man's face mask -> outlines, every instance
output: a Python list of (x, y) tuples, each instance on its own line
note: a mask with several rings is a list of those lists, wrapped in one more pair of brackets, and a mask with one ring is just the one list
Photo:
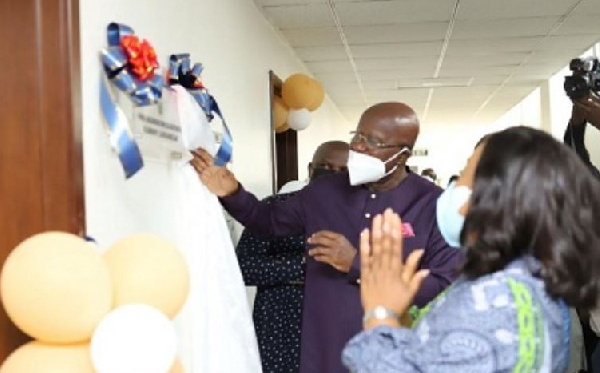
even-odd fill
[(410, 153), (409, 149), (405, 147), (393, 155), (385, 161), (369, 155), (350, 150), (349, 154), (348, 165), (350, 180), (350, 184), (354, 186), (378, 181), (394, 172), (397, 169), (398, 165), (394, 166), (390, 171), (386, 173), (386, 164), (393, 160), (403, 153)]
[(311, 177), (310, 179), (313, 180), (319, 177), (326, 175), (337, 174), (335, 173), (343, 172), (337, 170), (326, 168), (321, 166), (317, 166), (312, 170)]
[(437, 221), (440, 232), (445, 240), (450, 246), (458, 248), (461, 246), (460, 239), (460, 235), (464, 224), (465, 218), (460, 212), (461, 207), (468, 202), (472, 192), (470, 188), (463, 185), (457, 187), (453, 181), (449, 186), (440, 196), (437, 201), (436, 213)]

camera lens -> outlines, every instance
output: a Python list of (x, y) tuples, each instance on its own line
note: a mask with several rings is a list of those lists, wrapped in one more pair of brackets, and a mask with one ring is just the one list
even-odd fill
[(567, 96), (573, 100), (576, 100), (584, 97), (588, 92), (590, 88), (587, 81), (584, 76), (565, 76), (564, 88)]

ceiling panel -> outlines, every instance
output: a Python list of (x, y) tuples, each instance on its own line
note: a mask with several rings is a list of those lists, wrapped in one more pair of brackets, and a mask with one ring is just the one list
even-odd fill
[(515, 76), (511, 78), (509, 82), (511, 86), (519, 86), (534, 87), (538, 87), (542, 85), (546, 79), (542, 79), (530, 76)]
[(420, 58), (415, 56), (415, 57), (394, 58), (368, 59), (355, 59), (356, 64), (360, 72), (361, 71), (386, 70), (390, 70), (431, 71), (435, 69), (437, 61), (437, 57), (428, 57)]
[(351, 50), (355, 58), (387, 58), (413, 56), (417, 56), (420, 58), (427, 56), (439, 56), (443, 43), (442, 41), (436, 41), (432, 42), (416, 42), (394, 43), (377, 43), (357, 45), (350, 45)]
[[(406, 102), (425, 118), (424, 123), (443, 123), (447, 124), (482, 123), (497, 119), (557, 71), (600, 39), (600, 0), (461, 0), (453, 30), (447, 35), (456, 0), (332, 0), (357, 71), (350, 61), (326, 0), (254, 0), (269, 21), (278, 28), (314, 76), (321, 81), (330, 97), (350, 123), (355, 123), (364, 109), (375, 102), (394, 100)], [(449, 36), (445, 55), (441, 56), (444, 39)], [(433, 93), (426, 113), (429, 91)], [(439, 62), (441, 67), (434, 78)], [(362, 83), (359, 88), (356, 74)], [(569, 13), (575, 4), (580, 5)]]
[(501, 84), (509, 76), (507, 75), (493, 75), (486, 74), (482, 75), (477, 75), (473, 77), (472, 86), (484, 86), (488, 85), (493, 86), (497, 86)]
[(391, 1), (369, 2), (350, 2), (338, 4), (336, 9), (343, 26), (356, 26), (407, 23), (436, 22), (447, 22), (451, 16), (455, 0), (417, 1)]
[(447, 109), (443, 110), (432, 110), (434, 109), (428, 111), (426, 118), (421, 121), (422, 125), (427, 126), (428, 124), (447, 125), (458, 126), (465, 125), (478, 122), (472, 120), (473, 114), (470, 110), (451, 110)]
[(475, 39), (516, 37), (533, 36), (541, 36), (546, 35), (559, 20), (559, 17), (533, 17), (529, 18), (512, 18), (497, 20), (458, 20), (454, 28), (453, 38), (460, 39)]
[(390, 100), (395, 100), (405, 102), (410, 105), (412, 103), (416, 103), (419, 105), (424, 105), (428, 97), (428, 89), (400, 90), (388, 90), (372, 91), (368, 92), (368, 98), (375, 101)]
[(263, 8), (264, 12), (268, 18), (282, 30), (296, 28), (329, 27), (334, 27), (335, 25), (328, 11), (327, 5), (323, 2), (302, 5), (267, 7)]
[[(560, 27), (556, 33), (556, 35), (583, 35), (581, 34), (595, 35), (596, 37), (600, 36), (600, 19), (599, 15), (583, 15), (579, 16), (575, 16), (571, 17), (564, 22)], [(600, 8), (600, 2), (598, 2), (599, 6)]]
[(317, 47), (300, 47), (296, 48), (296, 53), (304, 62), (316, 61), (339, 60), (347, 58), (347, 56), (343, 46), (341, 44), (338, 46), (329, 46), (325, 47), (321, 46)]
[(434, 77), (416, 79), (407, 77), (401, 78), (397, 80), (397, 88), (402, 89), (424, 88), (449, 87), (466, 87), (471, 86), (474, 76), (461, 76), (459, 77), (444, 77), (432, 78)]
[(333, 72), (347, 72), (352, 73), (353, 71), (352, 67), (349, 61), (347, 59), (343, 60), (321, 61), (311, 62), (307, 62), (306, 64), (310, 71), (316, 74), (322, 73)]
[(483, 86), (481, 87), (455, 88), (435, 88), (432, 97), (432, 104), (451, 103), (461, 103), (459, 102), (471, 103), (476, 102), (481, 103), (496, 90), (496, 86)]
[[(505, 86), (496, 93), (493, 97), (491, 102), (496, 105), (500, 104), (513, 102), (515, 104), (530, 94), (537, 87), (525, 87)], [(514, 101), (515, 96), (519, 98), (519, 101)]]
[(527, 60), (527, 65), (539, 65), (547, 67), (548, 66), (554, 67), (558, 65), (559, 66), (563, 66), (569, 63), (571, 59), (579, 55), (581, 53), (578, 51), (568, 50), (563, 52), (557, 53), (551, 53), (537, 52), (532, 54)]
[(522, 61), (529, 56), (530, 52), (511, 52), (513, 53), (495, 54), (487, 54), (474, 56), (470, 59), (463, 55), (454, 54), (446, 57), (443, 65), (451, 68), (456, 67), (460, 67), (471, 66), (514, 66), (518, 65)]
[(548, 16), (559, 17), (566, 13), (578, 0), (563, 0), (559, 1), (537, 0), (503, 0), (493, 1), (471, 0), (461, 0), (458, 16), (458, 19), (465, 20), (481, 20), (500, 19), (520, 17), (544, 17)]
[(439, 41), (444, 39), (447, 27), (447, 22), (439, 22), (435, 23), (425, 23), (403, 24), (387, 25), (367, 26), (347, 27), (343, 28), (350, 44), (396, 43), (400, 42), (421, 41)]
[(566, 65), (571, 59), (576, 57), (581, 54), (581, 49), (586, 47), (575, 48), (563, 49), (559, 49), (551, 51), (549, 50), (541, 50), (535, 51), (529, 60), (529, 62), (548, 61), (552, 61), (559, 64)]
[(395, 80), (391, 79), (387, 79), (383, 80), (369, 80), (363, 81), (363, 85), (364, 89), (368, 92), (374, 90), (395, 90), (397, 89), (397, 85)]
[(555, 51), (563, 49), (578, 49), (582, 51), (588, 48), (596, 42), (600, 40), (600, 34), (593, 35), (585, 35), (555, 36), (551, 36), (540, 45), (537, 50)]
[(360, 72), (360, 76), (365, 80), (372, 80), (370, 79), (378, 80), (385, 79), (394, 80), (410, 78), (410, 79), (427, 78), (431, 78), (435, 70), (426, 66), (419, 66), (421, 67), (402, 70), (401, 68), (390, 70), (369, 70)]
[(573, 15), (577, 16), (578, 15), (600, 15), (600, 3), (596, 0), (586, 0), (581, 3), (581, 4), (573, 13)]
[(456, 55), (478, 55), (504, 53), (523, 52), (528, 52), (544, 39), (539, 36), (537, 37), (521, 37), (499, 38), (456, 39), (452, 39), (449, 44), (447, 52), (447, 56)]
[(365, 102), (363, 96), (358, 90), (354, 92), (328, 92), (329, 97), (333, 100), (341, 105), (347, 106), (349, 105), (362, 106)]
[[(382, 80), (369, 80), (363, 81), (363, 86), (367, 93), (374, 90), (396, 90), (397, 88), (395, 80), (385, 79)], [(343, 81), (335, 81), (321, 80), (322, 83), (327, 84), (328, 90), (335, 91), (350, 90), (359, 89), (355, 78), (351, 80)]]
[[(354, 74), (349, 74), (346, 72), (335, 72), (315, 73), (313, 72), (314, 77), (320, 81), (328, 92), (330, 86), (342, 84), (356, 83), (356, 79)], [(388, 80), (386, 78), (379, 80)]]
[(548, 64), (536, 63), (531, 64), (527, 64), (521, 67), (515, 71), (514, 76), (533, 76), (538, 77), (542, 76), (548, 78), (550, 77), (563, 68), (565, 64), (556, 65)]
[(293, 47), (322, 46), (343, 46), (336, 28), (331, 27), (327, 27), (325, 28), (292, 29), (286, 30), (282, 30), (282, 33)]
[(474, 75), (510, 75), (514, 71), (516, 66), (514, 64), (510, 65), (500, 66), (483, 66), (479, 65), (474, 62), (466, 62), (463, 66), (453, 67), (447, 67), (443, 66), (440, 73), (440, 76), (445, 77), (454, 77), (463, 76), (467, 72)]

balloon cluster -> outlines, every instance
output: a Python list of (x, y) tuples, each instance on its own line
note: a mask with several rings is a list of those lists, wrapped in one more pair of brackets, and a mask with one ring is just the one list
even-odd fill
[(287, 78), (284, 83), (282, 89), (282, 97), (275, 96), (273, 108), (273, 114), (275, 131), (278, 133), (291, 129), (298, 131), (306, 129), (309, 125), (311, 121), (311, 112), (316, 110), (324, 102), (325, 93), (321, 85), (318, 81), (303, 74), (294, 74)]
[(9, 255), (0, 274), (0, 298), (9, 317), (17, 327), (34, 339), (13, 352), (0, 367), (0, 373), (174, 373), (182, 373), (183, 369), (176, 357), (177, 345), (176, 336), (171, 320), (183, 306), (189, 291), (189, 272), (184, 259), (175, 246), (157, 236), (146, 234), (134, 235), (116, 242), (102, 256), (93, 245), (74, 235), (57, 232), (49, 232), (36, 235), (22, 242)]

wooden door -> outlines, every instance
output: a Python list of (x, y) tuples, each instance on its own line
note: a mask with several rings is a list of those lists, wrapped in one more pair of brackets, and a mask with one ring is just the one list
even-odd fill
[[(84, 205), (81, 122), (80, 110), (79, 49), (79, 17), (78, 0), (0, 0), (0, 248), (0, 265), (20, 241), (34, 234), (49, 230), (57, 230), (79, 233), (84, 230)], [(9, 321), (4, 311), (0, 309), (0, 362), (26, 339)]]
[(271, 147), (273, 174), (273, 193), (277, 193), (281, 187), (289, 181), (298, 180), (298, 137), (296, 131), (289, 129), (281, 133), (276, 133), (273, 116), (273, 109), (275, 96), (281, 97), (282, 81), (273, 71), (269, 71), (270, 91), (271, 132)]

